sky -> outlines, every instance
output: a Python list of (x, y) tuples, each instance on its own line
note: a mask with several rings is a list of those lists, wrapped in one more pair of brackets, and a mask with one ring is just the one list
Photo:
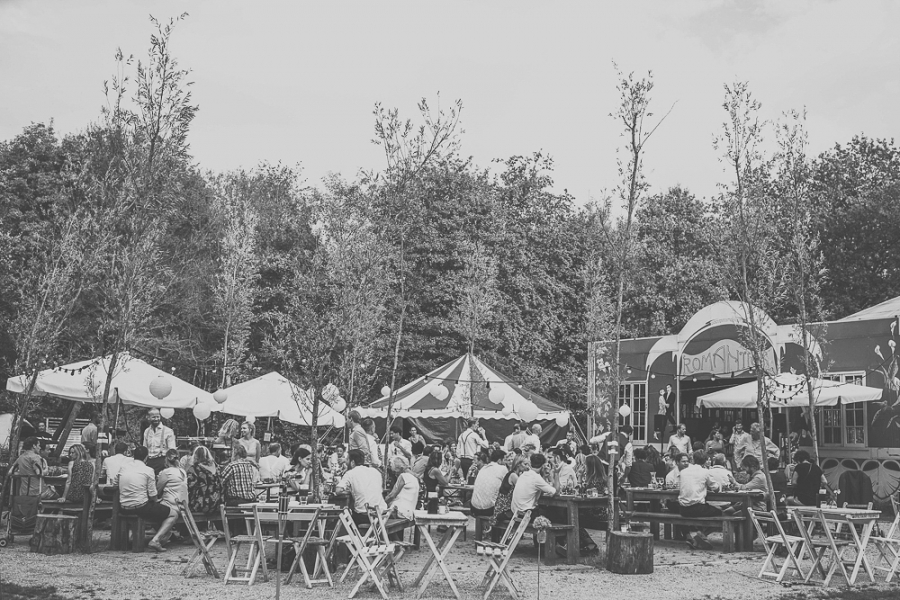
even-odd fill
[(616, 150), (623, 146), (618, 124), (609, 116), (617, 102), (615, 61), (624, 72), (653, 73), (652, 112), (668, 115), (647, 145), (644, 166), (653, 193), (678, 184), (705, 198), (729, 179), (711, 142), (723, 123), (724, 84), (745, 80), (762, 106), (761, 117), (776, 122), (786, 110), (806, 110), (811, 153), (816, 154), (858, 135), (900, 139), (900, 1), (727, 0), (536, 2), (523, 1), (383, 2), (110, 1), (0, 0), (0, 139), (10, 139), (32, 122), (53, 122), (59, 134), (77, 132), (98, 119), (105, 100), (102, 83), (114, 74), (116, 48), (140, 58), (146, 56), (151, 32), (150, 13), (162, 20), (189, 12), (172, 37), (172, 51), (182, 67), (190, 69), (194, 102), (200, 106), (189, 139), (195, 160), (203, 170), (251, 169), (263, 160), (301, 166), (308, 185), (315, 185), (331, 172), (352, 180), (361, 169), (383, 169), (385, 157), (373, 143), (375, 102), (399, 109), (401, 116), (416, 118), (419, 99), (447, 107), (456, 99), (463, 101), (461, 152), (483, 168), (495, 160), (540, 151), (554, 158), (556, 191), (568, 190), (579, 204), (603, 198), (617, 185)]

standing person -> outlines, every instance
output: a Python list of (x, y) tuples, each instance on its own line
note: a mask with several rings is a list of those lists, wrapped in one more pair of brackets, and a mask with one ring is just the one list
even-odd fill
[(705, 442), (705, 450), (711, 458), (717, 454), (724, 454), (725, 450), (725, 442), (722, 434), (720, 428), (716, 428), (711, 431), (709, 439)]
[(94, 464), (90, 458), (86, 449), (82, 444), (73, 444), (69, 450), (68, 477), (67, 477), (64, 491), (58, 500), (61, 502), (69, 502), (78, 503), (83, 501), (85, 492), (84, 487), (93, 483)]
[(389, 450), (389, 458), (392, 458), (400, 456), (405, 458), (409, 461), (412, 460), (412, 443), (402, 437), (402, 427), (399, 425), (393, 425), (390, 430), (390, 434), (391, 444)]
[(235, 445), (240, 445), (244, 447), (246, 451), (246, 457), (258, 465), (261, 457), (261, 444), (255, 437), (255, 424), (245, 421), (240, 424), (240, 437), (236, 440)]
[(147, 459), (146, 465), (151, 468), (158, 474), (165, 466), (165, 454), (170, 449), (176, 449), (176, 441), (174, 431), (170, 428), (162, 424), (159, 409), (153, 408), (147, 412), (149, 424), (143, 435), (143, 445), (149, 453)]
[(670, 437), (668, 451), (671, 454), (675, 454), (682, 453), (688, 455), (692, 452), (692, 447), (690, 437), (686, 435), (686, 427), (684, 423), (682, 423), (677, 426), (677, 432)]
[(366, 465), (364, 456), (360, 450), (355, 449), (348, 452), (348, 469), (336, 486), (336, 493), (340, 494), (349, 492), (353, 500), (353, 506), (352, 519), (359, 525), (369, 525), (367, 506), (375, 508), (383, 512), (387, 506), (382, 496), (382, 490), (383, 482), (381, 473), (376, 469)]
[(513, 424), (513, 432), (505, 438), (504, 447), (507, 453), (511, 452), (516, 449), (521, 448), (525, 441), (526, 435), (522, 430), (522, 427), (518, 421)]
[(634, 461), (634, 449), (632, 439), (633, 429), (631, 425), (626, 424), (619, 428), (619, 446), (621, 454), (621, 459), (617, 465), (622, 471), (618, 482), (625, 482), (629, 481), (630, 474)]
[(228, 506), (235, 506), (245, 503), (256, 501), (255, 485), (259, 478), (259, 472), (257, 464), (247, 458), (245, 446), (239, 444), (234, 446), (232, 460), (222, 471), (223, 495), (224, 503)]
[(758, 422), (754, 422), (751, 426), (750, 435), (750, 443), (747, 448), (747, 452), (759, 458), (762, 453), (762, 446), (765, 445), (766, 453), (767, 457), (773, 457), (777, 459), (780, 457), (780, 449), (773, 441), (762, 433)]
[(187, 478), (189, 507), (193, 512), (204, 513), (210, 513), (216, 511), (222, 502), (223, 487), (220, 475), (214, 458), (209, 449), (202, 445), (195, 448), (191, 464), (187, 470)]
[(271, 443), (268, 447), (268, 454), (260, 459), (259, 464), (259, 471), (261, 480), (268, 481), (280, 482), (284, 473), (290, 469), (291, 465), (290, 460), (286, 457), (282, 455), (281, 443)]
[(419, 434), (417, 427), (411, 425), (410, 430), (410, 434), (408, 440), (410, 444), (414, 444), (417, 442), (421, 442), (423, 446), (427, 443), (424, 437)]
[(457, 443), (457, 452), (460, 462), (460, 468), (464, 477), (467, 475), (477, 454), (490, 446), (485, 439), (485, 430), (479, 426), (478, 420), (473, 418), (469, 420), (467, 429), (460, 434)]
[(349, 437), (348, 456), (350, 451), (357, 450), (363, 453), (364, 460), (367, 465), (372, 464), (371, 449), (366, 432), (362, 425), (362, 417), (355, 409), (348, 414), (351, 422), (351, 431)]
[(98, 429), (97, 425), (98, 417), (95, 413), (91, 413), (88, 424), (81, 430), (81, 444), (86, 450), (91, 458), (96, 458), (98, 435)]
[(750, 444), (751, 440), (750, 435), (744, 431), (742, 421), (736, 420), (733, 427), (732, 434), (729, 440), (729, 445), (731, 448), (732, 457), (734, 462), (733, 468), (737, 468), (740, 464)]
[(659, 440), (664, 433), (666, 425), (666, 419), (668, 406), (665, 389), (661, 388), (659, 391), (658, 404), (658, 411), (656, 415), (654, 415), (654, 439)]
[(167, 538), (168, 534), (178, 517), (178, 511), (157, 501), (158, 496), (155, 472), (144, 462), (148, 456), (148, 448), (139, 445), (133, 452), (133, 461), (124, 467), (118, 476), (117, 486), (119, 490), (121, 513), (127, 515), (137, 515), (144, 518), (156, 527), (157, 532), (147, 546), (157, 552), (166, 552), (160, 541)]
[(542, 432), (542, 428), (540, 424), (535, 424), (531, 427), (531, 431), (526, 436), (522, 446), (523, 450), (527, 446), (532, 446), (534, 452), (541, 453), (541, 446), (540, 435)]
[[(699, 450), (693, 453), (693, 463), (680, 471), (679, 494), (678, 499), (681, 515), (689, 518), (718, 516), (723, 513), (720, 509), (706, 502), (707, 490), (718, 492), (720, 488), (715, 479), (705, 467), (708, 457), (705, 451)], [(691, 532), (687, 541), (688, 545), (692, 548), (713, 549), (702, 530), (698, 529)]]
[(795, 452), (794, 459), (796, 463), (791, 480), (793, 487), (793, 495), (788, 498), (787, 504), (794, 505), (816, 506), (820, 489), (824, 481), (823, 473), (819, 466), (812, 462), (809, 453), (802, 449)]
[(365, 432), (366, 438), (369, 448), (369, 454), (371, 461), (372, 467), (380, 468), (383, 464), (381, 453), (381, 448), (379, 447), (374, 420), (368, 417), (363, 420), (362, 425)]
[(47, 443), (52, 442), (52, 436), (46, 431), (46, 424), (44, 421), (40, 421), (37, 425), (37, 431), (34, 436), (38, 439), (39, 446), (41, 455), (46, 457), (45, 453), (46, 449)]

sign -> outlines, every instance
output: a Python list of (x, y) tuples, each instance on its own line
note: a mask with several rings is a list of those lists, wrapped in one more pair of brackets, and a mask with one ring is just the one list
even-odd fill
[[(697, 354), (682, 354), (680, 358), (680, 375), (687, 376), (701, 374), (729, 374), (733, 372), (745, 371), (755, 367), (752, 352), (737, 341), (729, 339), (725, 339), (716, 343), (706, 350)], [(765, 353), (767, 368), (771, 366), (773, 358), (770, 351)]]

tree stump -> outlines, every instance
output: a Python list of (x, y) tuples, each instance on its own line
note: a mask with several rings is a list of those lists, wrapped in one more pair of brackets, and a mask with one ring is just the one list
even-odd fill
[(68, 554), (73, 552), (76, 546), (79, 517), (55, 514), (37, 514), (33, 536), (30, 541), (31, 551), (50, 555), (57, 554)]
[(621, 532), (613, 531), (607, 533), (607, 570), (614, 573), (623, 574), (652, 574), (654, 570), (654, 553), (653, 538), (650, 533), (640, 532)]

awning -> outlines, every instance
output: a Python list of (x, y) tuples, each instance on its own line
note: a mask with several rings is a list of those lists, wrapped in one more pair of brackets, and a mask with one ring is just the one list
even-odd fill
[[(834, 406), (840, 402), (846, 404), (879, 400), (883, 390), (855, 384), (812, 378), (814, 401), (815, 406)], [(809, 403), (806, 376), (789, 373), (783, 373), (776, 376), (767, 376), (764, 380), (772, 408), (797, 407), (807, 407)], [(749, 409), (756, 408), (758, 395), (757, 380), (697, 397), (699, 405), (706, 408), (738, 408)]]
[[(221, 406), (221, 410), (225, 413), (238, 416), (252, 416), (258, 418), (276, 417), (283, 421), (304, 426), (312, 426), (312, 409), (313, 403), (310, 391), (304, 390), (277, 372), (272, 372), (260, 377), (238, 384), (226, 389), (227, 399)], [(338, 428), (344, 427), (345, 417), (334, 410), (326, 403), (320, 401), (317, 424), (324, 427), (332, 426)]]

